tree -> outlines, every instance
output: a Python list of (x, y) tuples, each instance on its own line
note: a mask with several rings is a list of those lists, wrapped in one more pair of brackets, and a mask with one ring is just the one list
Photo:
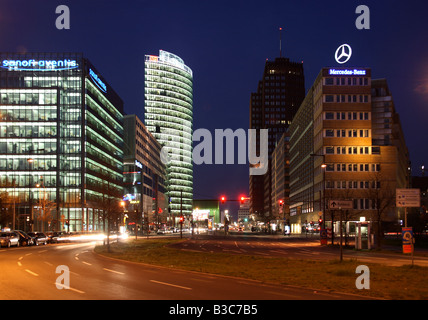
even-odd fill
[(377, 236), (376, 245), (377, 249), (381, 247), (381, 241), (383, 237), (383, 232), (382, 223), (384, 220), (385, 216), (390, 210), (394, 208), (395, 204), (395, 182), (391, 180), (382, 180), (381, 177), (380, 172), (377, 172), (372, 175), (370, 182), (370, 185), (368, 189), (366, 189), (366, 198), (371, 202), (372, 216), (372, 222), (374, 223), (375, 231)]
[(39, 195), (39, 199), (37, 203), (38, 207), (38, 211), (37, 218), (38, 221), (41, 221), (41, 232), (45, 232), (44, 227), (46, 222), (49, 222), (53, 220), (52, 211), (55, 207), (56, 209), (56, 203), (48, 199), (47, 193), (43, 185), (40, 187), (44, 189), (38, 194), (42, 193), (42, 196)]
[(121, 200), (120, 192), (116, 189), (110, 186), (110, 183), (107, 181), (106, 185), (104, 185), (102, 198), (100, 204), (101, 213), (101, 217), (103, 221), (104, 231), (107, 223), (107, 248), (110, 253), (110, 234), (112, 230), (118, 231), (119, 222), (121, 217), (122, 217), (123, 209), (120, 204)]

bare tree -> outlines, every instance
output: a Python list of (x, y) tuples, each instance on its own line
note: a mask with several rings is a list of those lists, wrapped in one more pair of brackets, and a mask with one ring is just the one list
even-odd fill
[(38, 211), (37, 220), (41, 222), (41, 232), (45, 232), (44, 228), (45, 224), (53, 219), (52, 212), (53, 209), (56, 208), (56, 203), (48, 199), (48, 197), (46, 192), (44, 189), (41, 191), (42, 195), (37, 202), (38, 207)]
[(375, 172), (377, 173), (372, 174), (369, 187), (366, 191), (366, 198), (370, 200), (372, 207), (372, 221), (373, 221), (377, 238), (376, 244), (377, 248), (381, 248), (381, 242), (383, 235), (382, 222), (385, 218), (385, 214), (395, 207), (395, 181), (389, 180), (382, 180), (379, 172)]
[(107, 225), (107, 248), (110, 253), (110, 234), (114, 229), (118, 230), (119, 220), (122, 214), (122, 209), (120, 205), (120, 195), (118, 191), (112, 187), (108, 181), (103, 189), (103, 195), (100, 204), (101, 213), (101, 217), (103, 221), (104, 231), (106, 231), (106, 223)]

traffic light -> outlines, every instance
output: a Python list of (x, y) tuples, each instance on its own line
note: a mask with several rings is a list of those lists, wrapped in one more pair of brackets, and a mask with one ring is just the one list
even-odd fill
[(181, 225), (184, 221), (184, 216), (180, 216), (179, 221)]
[(283, 206), (284, 202), (281, 198), (279, 201), (279, 206)]
[(240, 199), (241, 204), (244, 204), (246, 198), (243, 196), (241, 196)]
[(323, 220), (321, 217), (318, 221), (319, 225), (322, 225), (323, 221)]
[(225, 196), (221, 196), (221, 203), (224, 204), (226, 200), (226, 197)]

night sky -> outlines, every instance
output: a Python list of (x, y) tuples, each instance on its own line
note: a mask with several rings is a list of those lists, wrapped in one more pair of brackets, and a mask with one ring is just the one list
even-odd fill
[[(214, 134), (214, 129), (248, 129), (250, 92), (255, 92), (262, 75), (266, 59), (272, 60), (279, 56), (279, 27), (283, 28), (282, 40), (283, 55), (294, 61), (303, 61), (307, 91), (322, 67), (339, 66), (334, 59), (335, 48), (344, 43), (350, 44), (354, 54), (345, 67), (372, 67), (372, 78), (386, 78), (393, 95), (396, 109), (400, 115), (412, 163), (413, 173), (419, 176), (421, 164), (428, 165), (428, 3), (422, 0), (390, 1), (342, 1), (270, 1), (201, 0), (189, 1), (171, 0), (157, 1), (117, 0), (41, 0), (0, 0), (0, 51), (19, 52), (83, 52), (125, 102), (125, 113), (144, 117), (144, 54), (158, 55), (160, 49), (176, 53), (194, 72), (194, 129), (207, 128)], [(239, 195), (248, 193), (248, 165), (194, 165), (194, 198), (218, 198), (221, 194), (237, 199)], [(57, 5), (68, 5), (71, 13), (71, 30), (58, 30), (55, 26)], [(370, 8), (370, 30), (359, 30), (355, 27), (356, 7), (363, 4)]]

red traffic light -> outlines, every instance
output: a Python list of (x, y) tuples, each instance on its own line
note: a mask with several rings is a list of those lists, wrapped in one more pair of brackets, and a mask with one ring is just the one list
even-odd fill
[(180, 222), (181, 224), (184, 220), (184, 216), (180, 216)]
[(226, 199), (226, 197), (225, 196), (221, 196), (221, 203), (225, 203)]
[(243, 196), (240, 197), (240, 202), (243, 204), (244, 203), (246, 198)]
[(284, 202), (281, 198), (279, 201), (279, 205), (281, 206), (285, 203)]

